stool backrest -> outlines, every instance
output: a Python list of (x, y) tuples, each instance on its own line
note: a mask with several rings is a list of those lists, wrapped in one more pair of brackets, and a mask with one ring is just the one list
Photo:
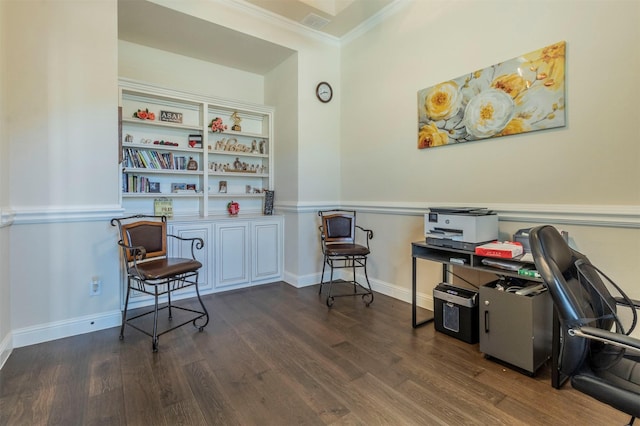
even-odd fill
[[(145, 248), (146, 254), (145, 259), (167, 256), (167, 241), (166, 222), (154, 221), (139, 221), (121, 225), (121, 237), (124, 244), (128, 246), (141, 246)], [(135, 254), (133, 250), (126, 249), (126, 259), (130, 262), (134, 260)]]
[(343, 213), (335, 214), (322, 216), (324, 235), (324, 241), (327, 245), (339, 243), (340, 244), (353, 244), (355, 241), (355, 214)]

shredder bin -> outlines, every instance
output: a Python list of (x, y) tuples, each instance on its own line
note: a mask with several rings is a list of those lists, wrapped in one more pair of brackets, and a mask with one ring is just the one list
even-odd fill
[(441, 283), (433, 289), (434, 305), (434, 321), (435, 329), (438, 331), (468, 343), (477, 343), (479, 340), (479, 329), (478, 320), (479, 316), (478, 299), (478, 292), (444, 283)]

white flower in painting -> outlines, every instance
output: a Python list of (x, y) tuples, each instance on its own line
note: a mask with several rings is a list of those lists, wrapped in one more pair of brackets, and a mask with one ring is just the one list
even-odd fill
[(487, 138), (497, 134), (505, 128), (513, 116), (515, 107), (513, 99), (508, 94), (503, 91), (494, 89), (489, 89), (480, 93), (471, 99), (467, 105), (465, 110), (463, 122), (469, 134), (477, 138)]

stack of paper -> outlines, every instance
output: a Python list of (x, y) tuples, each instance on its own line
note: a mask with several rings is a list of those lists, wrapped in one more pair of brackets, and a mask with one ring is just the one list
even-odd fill
[(478, 255), (491, 257), (504, 258), (512, 258), (523, 254), (523, 248), (522, 244), (515, 242), (493, 242), (476, 247), (475, 252)]

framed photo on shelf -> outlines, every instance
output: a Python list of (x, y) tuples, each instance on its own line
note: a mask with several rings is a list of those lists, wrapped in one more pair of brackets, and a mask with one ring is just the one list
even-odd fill
[(202, 135), (198, 134), (193, 134), (188, 136), (188, 143), (189, 147), (194, 148), (202, 148), (203, 146)]
[(265, 190), (264, 193), (265, 193), (264, 204), (264, 212), (263, 210), (264, 215), (271, 215), (273, 214), (274, 192), (273, 190)]
[(154, 215), (159, 216), (165, 216), (170, 219), (173, 218), (173, 204), (171, 199), (167, 198), (155, 198), (154, 201)]
[(194, 191), (195, 193), (196, 189), (196, 184), (186, 184), (186, 190)]
[(176, 192), (188, 189), (186, 183), (172, 183), (171, 186), (171, 192), (175, 193)]
[(219, 182), (219, 193), (227, 193), (227, 181), (223, 180)]
[(149, 192), (152, 193), (160, 193), (160, 182), (155, 182), (149, 181)]

